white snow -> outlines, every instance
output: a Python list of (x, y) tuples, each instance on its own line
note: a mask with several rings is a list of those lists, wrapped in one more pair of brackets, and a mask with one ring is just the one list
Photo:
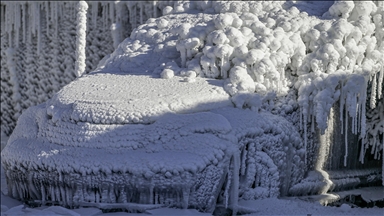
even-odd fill
[(86, 26), (87, 18), (86, 13), (87, 15), (88, 4), (84, 1), (79, 1), (78, 4), (77, 13), (76, 40), (76, 57), (75, 72), (78, 78), (79, 77), (85, 72), (85, 71), (86, 63), (85, 65), (86, 52), (85, 54), (86, 40)]

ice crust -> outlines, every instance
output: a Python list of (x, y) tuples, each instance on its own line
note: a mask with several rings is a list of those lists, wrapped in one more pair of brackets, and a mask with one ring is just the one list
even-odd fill
[[(228, 94), (221, 88), (222, 81), (202, 78), (197, 78), (194, 83), (183, 82), (183, 78), (177, 77), (168, 80), (162, 79), (155, 79), (147, 75), (132, 75), (101, 73), (93, 73), (73, 82), (65, 87), (52, 98), (47, 104), (47, 114), (52, 117), (53, 122), (58, 120), (104, 124), (150, 123), (154, 121), (156, 117), (168, 112), (174, 112), (181, 113), (205, 111), (215, 108), (231, 105)], [(86, 92), (82, 91), (87, 88)]]
[[(46, 103), (26, 110), (9, 140), (9, 144), (2, 152), (2, 162), (7, 172), (9, 193), (13, 198), (39, 200), (44, 203), (53, 201), (65, 206), (73, 207), (80, 206), (82, 202), (110, 203), (119, 202), (130, 202), (146, 204), (160, 204), (179, 207), (192, 207), (202, 211), (213, 212), (217, 200), (230, 199), (233, 207), (239, 196), (248, 199), (275, 197), (287, 192), (288, 188), (297, 183), (304, 173), (302, 156), (300, 152), (301, 142), (299, 134), (293, 131), (290, 123), (280, 117), (269, 115), (260, 115), (254, 112), (231, 108), (214, 109), (210, 112), (202, 112), (190, 114), (165, 114), (152, 124), (114, 124), (72, 123), (59, 120), (55, 124), (46, 113)], [(251, 120), (248, 125), (238, 124), (246, 119)], [(291, 147), (293, 152), (286, 154), (286, 147)], [(293, 165), (286, 162), (297, 158)], [(284, 133), (288, 128), (292, 133)]]

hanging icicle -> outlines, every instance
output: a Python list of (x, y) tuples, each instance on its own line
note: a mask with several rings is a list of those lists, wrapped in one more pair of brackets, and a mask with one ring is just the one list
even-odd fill
[(307, 121), (308, 113), (308, 108), (302, 108), (304, 109), (303, 112), (303, 120), (304, 136), (304, 146), (305, 156), (304, 163), (307, 164), (307, 144), (308, 140), (307, 135), (307, 125), (308, 119)]
[(26, 34), (27, 36), (26, 29), (26, 23), (27, 21), (26, 16), (27, 18), (26, 14), (27, 12), (26, 8), (26, 4), (24, 4), (26, 3), (22, 4), (22, 18), (23, 34), (23, 43), (26, 43)]
[(20, 39), (19, 39), (21, 23), (21, 12), (20, 3), (16, 3), (14, 9), (15, 9), (14, 13), (15, 19), (14, 29), (15, 35), (15, 47), (17, 48), (19, 47), (19, 43)]
[(92, 13), (91, 13), (93, 25), (94, 28), (97, 28), (97, 24), (98, 8), (99, 2), (95, 2), (97, 1), (93, 2), (92, 3)]
[(115, 2), (110, 2), (109, 5), (109, 18), (111, 23), (114, 23), (115, 21), (115, 15), (114, 10), (115, 12), (115, 8), (114, 5), (115, 7)]
[(373, 76), (371, 81), (372, 81), (371, 93), (370, 102), (370, 108), (373, 109), (376, 107), (376, 98), (377, 88), (377, 84), (376, 73), (373, 73)]
[(59, 22), (59, 18), (61, 15), (60, 10), (61, 12), (60, 8), (63, 8), (58, 4), (62, 4), (58, 2), (55, 2), (55, 37), (58, 38)]
[(153, 6), (153, 17), (155, 18), (159, 17), (157, 15), (157, 0), (156, 0), (152, 2)]
[(47, 33), (45, 34), (49, 34), (49, 7), (50, 9), (49, 4), (50, 4), (47, 0), (44, 5), (45, 10), (46, 14), (45, 12), (46, 18), (46, 31)]
[(241, 152), (237, 151), (234, 153), (233, 160), (233, 168), (232, 173), (233, 171), (232, 179), (233, 177), (231, 188), (231, 203), (232, 211), (233, 209), (232, 215), (236, 215), (237, 213), (238, 206), (239, 188), (239, 180), (240, 162), (240, 153)]
[(345, 148), (344, 163), (345, 168), (347, 165), (348, 149), (348, 130), (347, 132), (348, 128), (348, 113), (346, 113), (345, 118)]
[(86, 44), (86, 28), (87, 14), (88, 4), (84, 1), (79, 1), (77, 11), (78, 9), (77, 17), (76, 48), (76, 57), (75, 70), (75, 74), (79, 77), (84, 73), (86, 65), (85, 61), (86, 59), (86, 54), (85, 50)]
[(139, 1), (140, 13), (140, 25), (143, 24), (144, 9), (144, 3), (141, 1)]
[(38, 24), (37, 25), (37, 41), (38, 39), (37, 48), (37, 54), (39, 55), (42, 49), (41, 36), (42, 38), (41, 33), (41, 24), (40, 7), (40, 3), (38, 6), (38, 10), (36, 16), (37, 16), (37, 20), (36, 18)]
[(340, 92), (341, 92), (339, 101), (340, 103), (339, 107), (340, 117), (340, 122), (341, 128), (340, 126), (341, 130), (340, 133), (343, 134), (343, 129), (344, 125), (343, 121), (344, 117), (343, 118), (344, 110), (345, 98), (345, 94), (343, 90), (343, 85), (341, 84)]
[(381, 64), (381, 68), (379, 74), (378, 84), (377, 89), (377, 98), (380, 99), (381, 99), (383, 95), (382, 92), (383, 94), (383, 90), (384, 74), (384, 64)]

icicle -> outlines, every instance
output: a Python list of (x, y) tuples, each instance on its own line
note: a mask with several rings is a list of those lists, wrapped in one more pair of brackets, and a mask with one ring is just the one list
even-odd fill
[(183, 209), (187, 209), (188, 207), (189, 199), (190, 189), (188, 188), (183, 188), (182, 190), (182, 194), (183, 198), (182, 207)]
[(305, 159), (305, 164), (307, 164), (307, 117), (308, 113), (306, 112), (304, 112), (303, 120), (304, 134), (304, 143)]
[(303, 128), (303, 113), (302, 109), (304, 108), (300, 107), (299, 112), (300, 112), (299, 115), (300, 116), (299, 120), (300, 122), (299, 127), (301, 131)]
[(156, 18), (157, 18), (157, 0), (156, 0), (152, 2), (153, 6), (153, 17)]
[(105, 19), (106, 15), (105, 4), (103, 1), (101, 6), (102, 8), (102, 16), (103, 28), (106, 28), (106, 20)]
[(159, 195), (156, 191), (155, 193), (155, 200), (154, 204), (159, 204)]
[(13, 42), (12, 44), (13, 39), (12, 34), (12, 14), (11, 16), (12, 11), (11, 9), (13, 5), (14, 4), (9, 4), (7, 5), (6, 18), (6, 31), (8, 34), (9, 47), (13, 47)]
[(377, 87), (376, 72), (373, 75), (372, 83), (371, 92), (370, 105), (371, 109), (374, 109), (376, 106), (376, 99)]
[(153, 204), (154, 202), (154, 187), (152, 182), (149, 189), (149, 204)]
[(38, 14), (36, 14), (38, 22), (37, 27), (37, 33), (38, 31), (37, 36), (38, 43), (37, 46), (37, 54), (39, 55), (42, 49), (41, 38), (41, 22), (40, 9), (40, 5), (38, 5)]
[(246, 144), (243, 149), (241, 159), (242, 159), (241, 162), (241, 175), (243, 176), (245, 175), (246, 167), (246, 159), (247, 155)]
[(380, 99), (382, 99), (380, 98), (384, 95), (382, 95), (382, 91), (384, 79), (384, 66), (382, 63), (381, 65), (381, 69), (379, 73), (379, 77), (377, 89), (377, 98)]
[(127, 202), (127, 197), (124, 186), (121, 186), (120, 188), (120, 192), (119, 196), (120, 202), (125, 203)]
[(361, 132), (361, 123), (360, 125), (361, 121), (361, 100), (362, 94), (363, 94), (365, 93), (361, 92), (359, 98), (359, 100), (357, 106), (357, 112), (356, 123), (357, 125), (356, 132), (359, 133)]
[(35, 32), (35, 36), (36, 34), (38, 38), (36, 39), (39, 39), (38, 31), (40, 28), (40, 22), (39, 18), (40, 12), (40, 3), (38, 2), (36, 2), (35, 5), (34, 11), (33, 11), (35, 19), (34, 17)]
[[(355, 116), (352, 116), (352, 125), (351, 129), (353, 134), (355, 134)], [(353, 114), (352, 113), (352, 115), (353, 115)]]
[(55, 191), (53, 186), (51, 184), (49, 187), (51, 199), (53, 201), (55, 201)]
[(143, 24), (143, 19), (144, 13), (143, 15), (144, 11), (144, 6), (142, 1), (139, 1), (140, 9), (140, 24)]
[(67, 205), (66, 200), (66, 192), (63, 185), (64, 183), (62, 174), (59, 174), (59, 180), (58, 185), (60, 192), (61, 197), (61, 201), (62, 201), (64, 206)]
[(9, 30), (8, 31), (9, 27), (9, 18), (10, 20), (9, 16), (7, 16), (9, 12), (7, 11), (9, 11), (9, 7), (7, 3), (4, 7), (4, 11), (5, 27), (5, 32), (8, 32)]
[(135, 3), (133, 6), (132, 15), (133, 15), (132, 19), (133, 23), (133, 27), (132, 27), (133, 29), (137, 27), (137, 4), (139, 3)]
[(5, 5), (0, 5), (0, 14), (1, 12), (0, 17), (1, 17), (0, 20), (1, 18), (0, 23), (0, 27), (1, 25), (0, 29), (4, 29), (5, 31), (6, 27), (5, 29), (6, 25), (4, 24), (6, 24), (5, 9), (6, 5), (4, 4)]
[(55, 191), (55, 195), (56, 201), (60, 201), (59, 202), (61, 201), (59, 188), (57, 185), (53, 188), (56, 188), (54, 189)]
[(65, 188), (66, 194), (66, 199), (67, 205), (70, 205), (68, 206), (73, 207), (73, 193), (72, 188), (67, 187)]
[(229, 194), (228, 194), (231, 182), (232, 177), (232, 173), (229, 169), (229, 166), (227, 169), (227, 182), (226, 187), (224, 192), (225, 202), (225, 208), (228, 208), (228, 204)]
[(347, 131), (348, 127), (348, 113), (346, 113), (345, 118), (345, 125), (346, 123), (345, 128), (345, 148), (344, 163), (345, 168), (347, 165), (348, 149), (348, 138), (347, 134), (348, 135)]
[(19, 40), (19, 35), (21, 24), (21, 14), (20, 3), (15, 3), (15, 9), (14, 13), (15, 19), (15, 23), (14, 27), (15, 33), (15, 47), (18, 48), (20, 39)]
[(96, 28), (97, 28), (97, 22), (98, 10), (98, 6), (99, 2), (95, 1), (96, 2), (92, 2), (92, 15), (93, 27)]
[(54, 2), (50, 2), (49, 6), (50, 4), (50, 13), (51, 21), (55, 22), (54, 21), (55, 13), (54, 12), (56, 3)]
[(51, 4), (47, 1), (43, 3), (45, 3), (46, 20), (46, 26), (47, 36), (49, 33), (49, 7), (50, 9), (49, 4)]
[(115, 188), (115, 185), (109, 185), (109, 198), (110, 202), (114, 203), (118, 202), (117, 201), (114, 188)]
[(345, 99), (344, 94), (343, 87), (341, 87), (340, 92), (341, 90), (340, 100), (339, 98), (340, 103), (339, 107), (340, 111), (340, 115), (341, 129), (341, 134), (343, 134), (343, 123), (344, 125), (343, 121), (344, 117), (343, 118), (344, 110), (345, 106), (344, 108)]
[(27, 18), (26, 13), (27, 13), (26, 8), (26, 4), (24, 4), (26, 3), (22, 4), (22, 17), (23, 33), (23, 42), (25, 45), (26, 41), (26, 34), (27, 36), (26, 29), (26, 16)]
[(56, 10), (55, 14), (56, 12), (56, 17), (62, 17), (63, 15), (63, 11), (65, 6), (63, 5), (66, 3), (60, 2), (56, 2), (56, 9), (54, 10)]
[(86, 13), (87, 15), (88, 4), (84, 1), (79, 1), (78, 6), (77, 22), (76, 47), (76, 57), (75, 72), (78, 78), (79, 77), (85, 72), (86, 62), (85, 64), (86, 56), (85, 50), (86, 44), (86, 24), (87, 18)]
[(365, 80), (362, 93), (361, 92), (360, 98), (361, 96), (360, 103), (361, 110), (360, 115), (360, 138), (364, 138), (366, 134), (366, 101), (367, 95), (366, 91), (367, 87), (367, 80)]
[(356, 110), (354, 120), (355, 121), (354, 124), (354, 132), (355, 130), (354, 134), (357, 134), (358, 132), (358, 125), (359, 109), (359, 101), (356, 105)]
[[(361, 109), (362, 111), (360, 113), (360, 121), (361, 121), (360, 126), (360, 130), (361, 148), (360, 153), (359, 160), (363, 165), (364, 163), (364, 158), (366, 150), (365, 143), (366, 145), (365, 132), (365, 102), (363, 102), (363, 105), (361, 105)], [(364, 92), (364, 101), (365, 101), (366, 96), (366, 92)]]
[[(311, 132), (314, 133), (315, 131), (314, 123), (315, 121), (315, 115), (313, 114), (311, 116)], [(313, 107), (312, 108), (310, 112), (308, 113), (313, 113), (313, 111), (312, 110), (314, 110), (314, 105), (312, 104), (313, 105), (309, 107)]]
[(59, 25), (58, 23), (59, 17), (61, 13), (59, 13), (59, 8), (61, 8), (59, 4), (59, 2), (55, 2), (54, 5), (55, 3), (55, 17), (54, 15), (55, 23), (55, 37), (58, 38), (58, 33)]
[(115, 8), (114, 9), (115, 2), (110, 2), (109, 5), (109, 14), (110, 22), (113, 23), (115, 22), (115, 16), (114, 12)]
[(233, 171), (232, 179), (233, 178), (231, 189), (231, 201), (232, 211), (232, 215), (236, 215), (237, 213), (238, 204), (239, 192), (239, 179), (240, 161), (240, 152), (238, 151), (236, 151), (233, 157), (233, 162), (234, 164), (232, 172)]

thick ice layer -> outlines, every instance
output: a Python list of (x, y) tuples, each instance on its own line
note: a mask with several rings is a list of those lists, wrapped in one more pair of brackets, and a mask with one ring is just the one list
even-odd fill
[(158, 117), (168, 112), (181, 113), (190, 113), (208, 110), (226, 106), (232, 106), (229, 95), (221, 88), (223, 81), (201, 78), (196, 78), (196, 82), (183, 82), (183, 78), (177, 77), (170, 79), (153, 78), (147, 75), (129, 75), (102, 73), (95, 73), (83, 77), (71, 83), (65, 87), (47, 103), (47, 114), (51, 116), (53, 122), (60, 120), (67, 121), (72, 120), (76, 122), (85, 122), (101, 124), (147, 123), (153, 122)]
[[(42, 203), (56, 201), (65, 206), (77, 206), (84, 202), (110, 203), (119, 202), (131, 202), (147, 204), (161, 204), (172, 205), (185, 208), (190, 205), (202, 210), (212, 211), (227, 168), (236, 146), (231, 142), (217, 136), (231, 131), (230, 123), (221, 115), (209, 113), (183, 114), (185, 115), (169, 114), (160, 117), (156, 123), (149, 125), (115, 125), (73, 124), (60, 121), (52, 125), (52, 120), (47, 118), (44, 104), (27, 110), (20, 119), (20, 124), (10, 138), (9, 144), (2, 152), (2, 161), (7, 171), (7, 178), (10, 195), (16, 198), (42, 200)], [(188, 198), (194, 196), (198, 197), (207, 192), (203, 198)], [(216, 176), (210, 179), (205, 175)], [(29, 125), (26, 129), (23, 125)], [(73, 137), (76, 141), (72, 142)]]
[[(153, 124), (98, 124), (83, 122), (54, 121), (46, 113), (46, 103), (26, 110), (20, 119), (17, 127), (10, 138), (9, 143), (2, 152), (2, 162), (6, 171), (9, 193), (13, 197), (25, 200), (40, 200), (44, 203), (56, 203), (66, 206), (80, 206), (83, 202), (102, 203), (123, 203), (128, 202), (146, 204), (160, 204), (179, 207), (191, 207), (208, 212), (213, 212), (216, 202), (227, 202), (231, 208), (235, 208), (238, 198), (249, 199), (276, 197), (286, 192), (303, 174), (303, 155), (300, 150), (301, 142), (299, 134), (294, 132), (294, 127), (283, 118), (270, 115), (260, 115), (255, 112), (233, 108), (215, 109), (210, 112), (202, 112), (191, 114), (176, 114), (168, 113), (158, 117)], [(286, 163), (293, 159), (294, 163)]]

